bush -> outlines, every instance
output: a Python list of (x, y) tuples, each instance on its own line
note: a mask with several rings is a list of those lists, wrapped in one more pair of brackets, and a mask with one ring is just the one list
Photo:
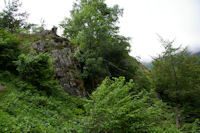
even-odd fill
[(20, 53), (19, 44), (20, 46), (20, 39), (13, 34), (12, 34), (9, 32), (5, 30), (2, 30), (1, 28), (0, 33), (0, 69), (4, 70), (8, 70), (14, 72), (16, 71), (16, 67), (14, 63), (12, 62), (15, 61), (16, 61), (18, 56)]
[(173, 133), (179, 132), (170, 123), (171, 114), (167, 112), (166, 106), (160, 101), (156, 99), (151, 95), (152, 93), (145, 92), (141, 91), (138, 95), (136, 92), (136, 85), (131, 81), (126, 83), (125, 78), (119, 77), (121, 78), (115, 78), (112, 80), (108, 78), (104, 80), (100, 87), (98, 87), (96, 91), (92, 94), (91, 98), (85, 106), (86, 116), (81, 119), (76, 123), (81, 123), (77, 129), (82, 132), (89, 133), (97, 132), (95, 133), (107, 133), (105, 132), (114, 133), (146, 133), (146, 132), (150, 133), (154, 133), (162, 131), (167, 133), (169, 131)]
[(200, 120), (198, 119), (197, 118), (193, 124), (192, 122), (192, 133), (196, 133), (200, 132)]
[(17, 127), (16, 123), (13, 118), (9, 116), (10, 115), (6, 113), (1, 110), (0, 111), (0, 132), (3, 133), (9, 132), (10, 133), (15, 133), (16, 131), (19, 132), (19, 130), (14, 130), (18, 128)]
[(18, 57), (18, 61), (16, 61), (17, 69), (21, 78), (26, 82), (31, 84), (40, 90), (44, 90), (48, 93), (52, 93), (54, 91), (55, 93), (54, 88), (59, 88), (58, 85), (57, 81), (53, 79), (53, 67), (52, 62), (50, 59), (50, 55), (46, 53), (40, 53), (42, 54), (34, 55), (25, 55), (23, 54)]

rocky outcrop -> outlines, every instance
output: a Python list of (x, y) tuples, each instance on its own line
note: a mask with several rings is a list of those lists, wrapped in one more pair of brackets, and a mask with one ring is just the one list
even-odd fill
[(67, 39), (57, 36), (54, 30), (50, 31), (47, 30), (37, 34), (40, 38), (38, 41), (34, 42), (31, 46), (37, 53), (40, 53), (49, 52), (54, 61), (54, 70), (55, 76), (60, 82), (61, 86), (62, 86), (64, 91), (68, 93), (73, 95), (84, 96), (86, 95), (84, 88), (83, 82), (79, 76), (80, 76), (80, 73), (77, 67), (78, 66), (78, 62), (76, 60), (72, 55), (74, 48), (72, 44)]

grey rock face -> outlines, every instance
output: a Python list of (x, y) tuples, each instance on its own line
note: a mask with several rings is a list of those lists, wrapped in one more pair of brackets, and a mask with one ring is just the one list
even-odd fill
[(64, 91), (70, 94), (75, 95), (81, 96), (85, 96), (86, 94), (83, 88), (83, 81), (77, 76), (81, 74), (77, 68), (77, 66), (78, 64), (74, 57), (72, 57), (72, 53), (74, 49), (72, 45), (67, 39), (63, 38), (60, 37), (55, 34), (50, 34), (46, 35), (42, 34), (41, 37), (41, 39), (34, 43), (33, 42), (32, 48), (36, 50), (37, 53), (49, 52), (54, 61), (54, 72), (56, 79), (58, 79), (60, 82), (61, 86), (62, 86)]

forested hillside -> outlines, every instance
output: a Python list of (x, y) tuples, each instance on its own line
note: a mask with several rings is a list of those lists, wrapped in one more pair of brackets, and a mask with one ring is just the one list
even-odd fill
[(198, 55), (196, 56), (200, 57), (200, 52), (196, 52), (195, 55)]
[(63, 36), (57, 36), (57, 26), (48, 31), (41, 25), (32, 24), (27, 22), (27, 13), (20, 10), (20, 0), (14, 0), (7, 3), (6, 7), (0, 12), (0, 133), (200, 133), (200, 60), (196, 55), (188, 56), (189, 53), (187, 49), (173, 47), (173, 41), (170, 41), (161, 39), (161, 43), (165, 49), (163, 53), (154, 59), (152, 63), (153, 67), (151, 71), (144, 66), (135, 58), (129, 55), (130, 51), (130, 45), (129, 38), (119, 34), (119, 27), (117, 25), (119, 18), (123, 13), (123, 10), (117, 5), (110, 7), (106, 4), (104, 0), (79, 0), (74, 3), (70, 18), (65, 18), (60, 25), (63, 29)]

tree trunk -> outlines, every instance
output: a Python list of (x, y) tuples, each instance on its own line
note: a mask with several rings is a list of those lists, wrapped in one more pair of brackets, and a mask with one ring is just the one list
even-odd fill
[(178, 130), (179, 126), (179, 120), (178, 107), (174, 107), (174, 111), (176, 116), (176, 127)]
[[(171, 61), (172, 65), (173, 72), (175, 81), (175, 100), (177, 106), (178, 103), (178, 81), (176, 72), (174, 63), (175, 62)], [(174, 111), (176, 116), (176, 127), (178, 130), (179, 126), (179, 120), (178, 107), (176, 107), (178, 106), (174, 107)], [(172, 61), (172, 56), (171, 55), (171, 59)]]

